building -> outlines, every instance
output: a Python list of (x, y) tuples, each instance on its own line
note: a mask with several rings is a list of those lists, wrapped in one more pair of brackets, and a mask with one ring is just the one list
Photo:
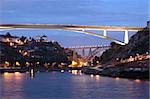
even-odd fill
[(8, 33), (5, 34), (7, 35), (0, 35), (0, 42), (2, 42), (11, 43), (12, 45), (12, 43), (22, 45), (23, 43), (20, 39), (20, 38), (16, 36), (12, 36)]

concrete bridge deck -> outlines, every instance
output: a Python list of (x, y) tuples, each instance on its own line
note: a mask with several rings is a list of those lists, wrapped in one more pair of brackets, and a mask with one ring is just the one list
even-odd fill
[(130, 31), (134, 30), (138, 31), (139, 30), (143, 30), (143, 28), (139, 27), (134, 27), (118, 26), (102, 26), (86, 25), (67, 25), (63, 24), (65, 25), (61, 24), (62, 25), (58, 24), (0, 24), (0, 29), (24, 29), (28, 28), (29, 29), (78, 29), (76, 30), (81, 29), (89, 30), (87, 29), (94, 30), (92, 29), (97, 30), (132, 30)]

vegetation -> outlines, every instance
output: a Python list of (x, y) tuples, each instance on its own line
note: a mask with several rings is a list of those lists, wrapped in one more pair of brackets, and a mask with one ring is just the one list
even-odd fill
[[(63, 63), (64, 64), (70, 64), (70, 61), (68, 59), (67, 54), (66, 54), (64, 49), (60, 46), (58, 42), (49, 42), (44, 40), (44, 39), (42, 38), (47, 36), (42, 36), (39, 41), (35, 41), (37, 40), (33, 38), (27, 39), (28, 38), (23, 36), (19, 38), (22, 41), (20, 42), (24, 42), (24, 43), (20, 45), (20, 44), (15, 43), (12, 45), (9, 44), (14, 42), (10, 41), (6, 42), (0, 41), (0, 62), (1, 66), (6, 63), (7, 65), (9, 62), (9, 66), (8, 67), (16, 66), (16, 62), (18, 62), (20, 66), (27, 66), (28, 68), (28, 65), (33, 66), (38, 66), (46, 68), (51, 68), (54, 63), (55, 63), (56, 66), (58, 66)], [(6, 39), (10, 37), (13, 38), (10, 33), (7, 33), (1, 37), (6, 36), (8, 37)], [(18, 39), (18, 37), (13, 37), (16, 38)]]
[(111, 45), (110, 49), (106, 50), (100, 57), (99, 59), (102, 64), (108, 64), (110, 63), (117, 58), (121, 59), (128, 58), (131, 56), (136, 56), (137, 54), (141, 55), (144, 54), (149, 53), (149, 29), (147, 28), (143, 29), (145, 30), (139, 31), (134, 35), (131, 38), (128, 44), (124, 46), (122, 46), (113, 42), (109, 45)]

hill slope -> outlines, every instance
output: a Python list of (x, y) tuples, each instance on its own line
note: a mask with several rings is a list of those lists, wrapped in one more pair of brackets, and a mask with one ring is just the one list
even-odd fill
[(127, 58), (132, 55), (133, 56), (137, 55), (138, 54), (142, 55), (143, 54), (144, 54), (148, 52), (149, 54), (149, 30), (148, 28), (144, 28), (142, 31), (138, 31), (136, 34), (131, 37), (128, 44), (124, 46), (122, 46), (113, 42), (112, 41), (110, 49), (106, 50), (100, 57), (100, 59), (99, 59), (102, 64), (107, 64), (111, 63), (114, 59), (119, 58), (119, 59), (123, 58)]

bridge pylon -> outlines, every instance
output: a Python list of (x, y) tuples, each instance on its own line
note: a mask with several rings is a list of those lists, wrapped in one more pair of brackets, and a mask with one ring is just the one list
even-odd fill
[(124, 35), (124, 43), (127, 44), (128, 44), (129, 40), (129, 35), (128, 30), (125, 30)]

